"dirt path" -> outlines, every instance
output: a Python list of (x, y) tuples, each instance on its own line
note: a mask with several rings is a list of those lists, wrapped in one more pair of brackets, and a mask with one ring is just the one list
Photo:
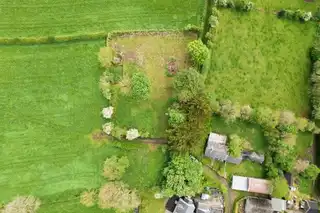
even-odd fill
[(205, 170), (212, 175), (217, 179), (221, 182), (220, 183), (224, 185), (227, 189), (227, 193), (224, 194), (225, 206), (225, 212), (228, 213), (232, 213), (233, 208), (233, 204), (235, 200), (235, 196), (233, 195), (232, 190), (229, 185), (226, 179), (222, 177), (215, 171), (210, 168), (210, 166), (206, 165), (204, 165), (203, 168)]

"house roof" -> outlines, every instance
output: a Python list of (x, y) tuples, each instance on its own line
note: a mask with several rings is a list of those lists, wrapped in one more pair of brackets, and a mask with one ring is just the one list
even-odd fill
[(272, 198), (271, 200), (272, 210), (275, 211), (281, 212), (286, 210), (286, 201), (281, 199), (276, 198)]
[(307, 202), (309, 209), (305, 212), (308, 213), (317, 213), (319, 212), (318, 203), (315, 201), (308, 200)]
[(180, 198), (173, 212), (174, 213), (193, 213), (195, 209), (195, 207), (193, 201), (189, 199), (184, 199)]
[(233, 176), (232, 185), (232, 189), (237, 190), (250, 192), (257, 193), (266, 194), (270, 194), (270, 181), (262, 179), (253, 178), (240, 176)]
[(248, 177), (237, 176), (233, 176), (232, 181), (232, 189), (237, 190), (244, 191), (248, 191)]
[(256, 198), (254, 197), (250, 197), (245, 200), (245, 213), (273, 213), (271, 201), (267, 199)]
[(235, 164), (240, 164), (242, 160), (242, 157), (236, 158), (228, 155), (228, 151), (226, 143), (227, 141), (227, 136), (214, 133), (210, 133), (207, 143), (207, 146), (205, 152), (205, 156), (212, 158), (217, 160), (224, 161)]
[(248, 185), (248, 192), (258, 193), (265, 194), (269, 194), (271, 193), (270, 186), (271, 185), (270, 181), (262, 179), (253, 178), (249, 178)]
[(248, 157), (249, 159), (255, 162), (261, 163), (260, 164), (264, 162), (264, 155), (260, 155), (255, 152), (251, 152), (249, 156)]

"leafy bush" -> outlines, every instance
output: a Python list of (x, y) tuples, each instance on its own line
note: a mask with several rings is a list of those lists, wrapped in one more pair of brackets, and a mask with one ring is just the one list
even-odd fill
[(137, 72), (133, 74), (131, 82), (131, 89), (132, 97), (136, 99), (137, 100), (146, 100), (149, 98), (150, 92), (150, 83), (148, 77), (142, 72)]
[(256, 109), (255, 118), (257, 123), (261, 125), (262, 127), (271, 128), (275, 128), (278, 124), (279, 113), (277, 112), (273, 112), (270, 108), (264, 107)]
[(80, 203), (87, 207), (91, 207), (95, 205), (96, 201), (97, 192), (94, 190), (90, 190), (86, 191), (85, 190), (82, 194), (81, 192), (80, 199)]
[(110, 122), (103, 124), (102, 128), (104, 133), (105, 132), (107, 135), (110, 135), (112, 131), (113, 125), (111, 122)]
[(119, 180), (125, 172), (125, 171), (129, 166), (129, 161), (127, 157), (125, 155), (124, 157), (120, 157), (112, 156), (111, 158), (107, 158), (104, 163), (103, 176), (109, 179), (110, 180)]
[(220, 101), (220, 111), (219, 109), (220, 114), (226, 121), (227, 122), (232, 122), (236, 121), (237, 117), (238, 119), (240, 115), (240, 108), (238, 104), (236, 102), (235, 104), (233, 103), (229, 100), (224, 100)]
[(112, 117), (113, 111), (113, 107), (112, 106), (108, 106), (110, 107), (103, 108), (102, 113), (103, 117), (107, 119), (110, 119)]
[(108, 79), (104, 74), (100, 77), (99, 86), (99, 87), (103, 95), (106, 99), (110, 100), (112, 95), (111, 90), (111, 86), (107, 79)]
[(175, 78), (173, 84), (174, 89), (177, 94), (180, 101), (187, 101), (193, 98), (203, 91), (204, 91), (205, 87), (204, 80), (203, 76), (197, 71), (194, 69), (188, 69), (190, 70), (185, 70), (178, 73)]
[(248, 12), (254, 9), (254, 3), (250, 1), (244, 0), (238, 0), (235, 5), (236, 9), (241, 10), (239, 11), (244, 11)]
[(201, 40), (193, 40), (195, 41), (191, 41), (188, 45), (188, 52), (190, 55), (192, 59), (192, 61), (198, 65), (202, 65), (208, 56), (209, 52), (209, 50), (205, 44), (203, 44)]
[(300, 117), (298, 119), (297, 117), (296, 125), (298, 130), (303, 132), (307, 130), (306, 129), (308, 125), (308, 119)]
[(5, 205), (1, 213), (35, 213), (39, 208), (41, 204), (40, 200), (37, 198), (33, 196), (18, 196), (12, 201)]
[(169, 118), (168, 117), (168, 122), (170, 126), (174, 126), (178, 125), (182, 123), (186, 120), (186, 117), (184, 113), (183, 113), (178, 109), (173, 107), (168, 109), (168, 113), (167, 114)]
[(113, 84), (119, 83), (122, 79), (123, 69), (122, 71), (122, 66), (112, 66), (108, 68), (107, 68), (104, 74), (105, 77), (107, 81)]
[(141, 201), (136, 191), (137, 190), (132, 190), (128, 189), (128, 186), (122, 182), (108, 182), (100, 188), (100, 191), (98, 196), (99, 200), (98, 204), (101, 209), (106, 209), (113, 208), (121, 212), (127, 212), (139, 206), (141, 202)]
[(250, 121), (252, 119), (254, 111), (250, 106), (251, 105), (244, 105), (246, 106), (242, 106), (240, 110), (240, 118), (245, 121)]
[(282, 9), (282, 10), (278, 12), (278, 17), (287, 19), (301, 21), (306, 22), (311, 20), (312, 18), (312, 14), (311, 12), (301, 11), (303, 10), (299, 10), (291, 11), (293, 10)]
[(291, 171), (294, 165), (294, 163), (296, 159), (296, 153), (294, 148), (293, 147), (283, 143), (279, 143), (279, 145), (274, 148), (276, 148), (276, 152), (274, 154), (273, 160), (274, 162), (278, 167), (279, 168), (284, 171)]
[(302, 177), (313, 181), (316, 180), (317, 177), (320, 172), (320, 170), (316, 165), (312, 164), (310, 164), (301, 174)]
[(121, 128), (117, 126), (116, 126), (112, 128), (111, 135), (116, 138), (118, 139), (122, 139), (126, 134), (126, 129)]
[(229, 136), (228, 149), (228, 151), (229, 155), (238, 158), (236, 157), (241, 157), (243, 149), (243, 139), (238, 136), (238, 135), (233, 134)]
[(137, 129), (129, 129), (126, 133), (126, 139), (129, 140), (133, 140), (139, 137), (140, 135)]
[(175, 195), (182, 196), (193, 196), (201, 191), (202, 188), (203, 174), (202, 164), (194, 158), (188, 155), (175, 155), (169, 163), (169, 164), (163, 171), (164, 182), (163, 183), (163, 189), (166, 195), (169, 196)]

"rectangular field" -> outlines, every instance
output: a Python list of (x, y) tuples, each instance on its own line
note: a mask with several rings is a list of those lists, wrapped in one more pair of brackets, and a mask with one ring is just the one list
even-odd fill
[(0, 4), (1, 11), (0, 32), (0, 36), (14, 37), (23, 36), (44, 36), (76, 33), (78, 34), (99, 31), (124, 30), (141, 29), (171, 29), (182, 28), (188, 24), (199, 24), (203, 9), (204, 1), (194, 0), (185, 1), (181, 0), (155, 0), (151, 1), (145, 0), (125, 0), (121, 1), (111, 0), (50, 0), (52, 1), (42, 0), (35, 1), (27, 0), (2, 0)]
[(0, 202), (6, 202), (18, 195), (34, 195), (40, 198), (43, 204), (39, 212), (65, 212), (101, 212), (94, 209), (87, 209), (79, 204), (79, 193), (86, 188), (99, 188), (106, 180), (101, 176), (104, 159), (113, 155), (125, 155), (129, 158), (130, 166), (126, 173), (124, 181), (132, 187), (143, 191), (157, 184), (164, 161), (164, 154), (160, 149), (152, 150), (147, 145), (133, 144), (127, 144), (121, 148), (110, 144), (98, 146), (93, 145), (90, 136), (93, 130), (101, 128), (102, 122), (100, 111), (107, 104), (99, 91), (98, 81), (101, 73), (97, 59), (97, 53), (104, 42), (73, 43), (56, 45), (26, 46), (16, 46), (0, 47), (0, 118), (0, 140), (0, 170)]
[(124, 76), (129, 75), (133, 68), (132, 63), (136, 64), (139, 70), (145, 73), (150, 82), (150, 99), (145, 101), (136, 100), (130, 96), (129, 92), (121, 92), (117, 96), (118, 98), (115, 105), (115, 123), (121, 127), (132, 128), (137, 128), (140, 130), (147, 131), (153, 137), (164, 137), (167, 126), (167, 116), (164, 114), (167, 112), (168, 102), (171, 96), (172, 88), (172, 78), (166, 75), (166, 65), (172, 56), (174, 57), (179, 70), (183, 70), (189, 66), (186, 56), (187, 54), (187, 44), (194, 39), (196, 39), (196, 35), (192, 34), (174, 33), (167, 33), (149, 33), (141, 35), (136, 34), (114, 38), (110, 43), (111, 46), (119, 46), (124, 53), (125, 57), (124, 66)]
[(219, 98), (229, 99), (245, 104), (250, 104), (256, 107), (261, 106), (268, 106), (275, 109), (289, 109), (300, 115), (308, 115), (308, 106), (309, 100), (308, 96), (310, 69), (311, 64), (309, 56), (309, 48), (311, 47), (315, 33), (315, 23), (310, 23), (302, 24), (300, 23), (277, 19), (275, 16), (263, 13), (254, 12), (247, 14), (232, 12), (223, 9), (220, 19), (220, 23), (212, 51), (212, 64), (211, 71), (208, 75), (207, 83)]

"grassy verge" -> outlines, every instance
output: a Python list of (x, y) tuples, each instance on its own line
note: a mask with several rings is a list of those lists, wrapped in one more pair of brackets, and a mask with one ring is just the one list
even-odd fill
[(219, 98), (229, 99), (240, 102), (242, 104), (251, 104), (255, 107), (262, 106), (268, 106), (275, 109), (289, 109), (300, 115), (308, 115), (309, 108), (308, 103), (308, 93), (310, 69), (309, 49), (312, 43), (315, 32), (315, 24), (311, 23), (303, 24), (284, 20), (280, 20), (273, 15), (269, 14), (254, 12), (246, 14), (228, 10), (223, 10), (220, 20), (220, 24), (212, 51), (212, 69), (208, 76), (207, 84)]

